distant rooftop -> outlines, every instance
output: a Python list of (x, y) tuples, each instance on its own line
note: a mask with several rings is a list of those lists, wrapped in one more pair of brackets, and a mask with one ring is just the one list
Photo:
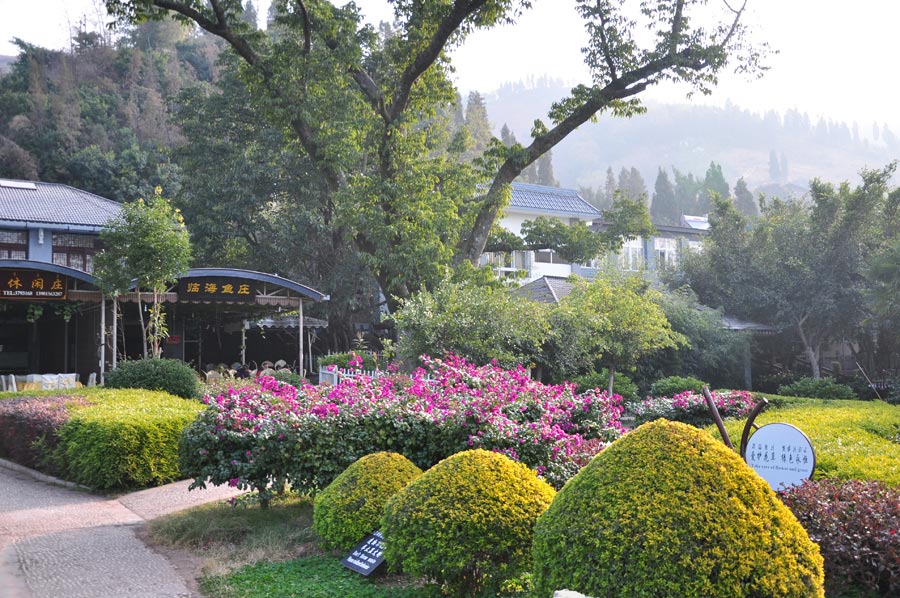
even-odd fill
[(512, 186), (512, 195), (509, 208), (514, 211), (522, 211), (548, 213), (555, 215), (585, 218), (588, 219), (601, 218), (602, 212), (582, 198), (575, 190), (539, 185), (513, 182)]
[(574, 286), (563, 277), (543, 276), (520, 287), (513, 291), (518, 295), (526, 297), (532, 300), (544, 303), (557, 303), (562, 299), (570, 294)]
[(21, 223), (83, 226), (100, 228), (109, 220), (118, 216), (121, 208), (120, 203), (63, 184), (0, 179), (0, 223)]
[(684, 227), (701, 230), (709, 230), (709, 224), (708, 215), (698, 216), (683, 215), (681, 218), (681, 225)]

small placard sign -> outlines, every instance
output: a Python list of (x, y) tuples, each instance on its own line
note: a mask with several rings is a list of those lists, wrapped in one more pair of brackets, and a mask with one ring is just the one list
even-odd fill
[(384, 563), (384, 540), (380, 531), (376, 531), (367, 536), (341, 561), (344, 566), (365, 576), (368, 576)]
[(193, 277), (180, 279), (178, 285), (178, 295), (181, 300), (244, 302), (254, 301), (257, 293), (255, 281), (243, 279), (235, 279), (223, 277)]
[(750, 437), (745, 455), (746, 462), (767, 482), (774, 491), (782, 490), (801, 484), (812, 476), (815, 466), (815, 454), (809, 438), (795, 426), (783, 423), (775, 423), (762, 426)]

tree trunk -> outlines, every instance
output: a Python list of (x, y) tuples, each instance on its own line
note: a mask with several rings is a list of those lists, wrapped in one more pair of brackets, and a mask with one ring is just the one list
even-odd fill
[(810, 362), (811, 374), (814, 379), (821, 379), (821, 374), (819, 364), (819, 349), (820, 343), (816, 343), (813, 345), (803, 329), (803, 321), (799, 321), (797, 325), (798, 330), (804, 349), (804, 353)]
[(613, 395), (614, 384), (615, 366), (614, 364), (610, 364), (609, 369), (609, 381), (608, 394), (611, 398)]
[(136, 290), (137, 294), (137, 303), (141, 330), (143, 354), (143, 358), (146, 359), (148, 354), (147, 337), (147, 331), (145, 327), (143, 312), (143, 307), (141, 299), (141, 293), (138, 287)]

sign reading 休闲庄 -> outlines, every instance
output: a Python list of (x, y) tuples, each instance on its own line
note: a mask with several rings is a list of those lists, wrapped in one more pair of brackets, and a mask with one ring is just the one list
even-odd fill
[(235, 279), (224, 277), (204, 277), (200, 278), (182, 278), (178, 284), (178, 295), (181, 300), (216, 301), (236, 301), (245, 302), (254, 301), (257, 294), (255, 282), (244, 279)]
[(0, 272), (0, 298), (5, 299), (38, 300), (65, 300), (67, 296), (68, 284), (68, 278), (62, 275), (35, 270), (5, 270)]

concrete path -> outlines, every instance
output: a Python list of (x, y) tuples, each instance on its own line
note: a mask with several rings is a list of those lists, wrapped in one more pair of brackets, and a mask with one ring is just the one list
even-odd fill
[(210, 501), (225, 499), (240, 493), (229, 487), (188, 491), (189, 480), (129, 494), (112, 499), (49, 483), (46, 477), (0, 459), (0, 598), (186, 598), (194, 596), (172, 563), (146, 546), (137, 534), (140, 525), (150, 519)]

